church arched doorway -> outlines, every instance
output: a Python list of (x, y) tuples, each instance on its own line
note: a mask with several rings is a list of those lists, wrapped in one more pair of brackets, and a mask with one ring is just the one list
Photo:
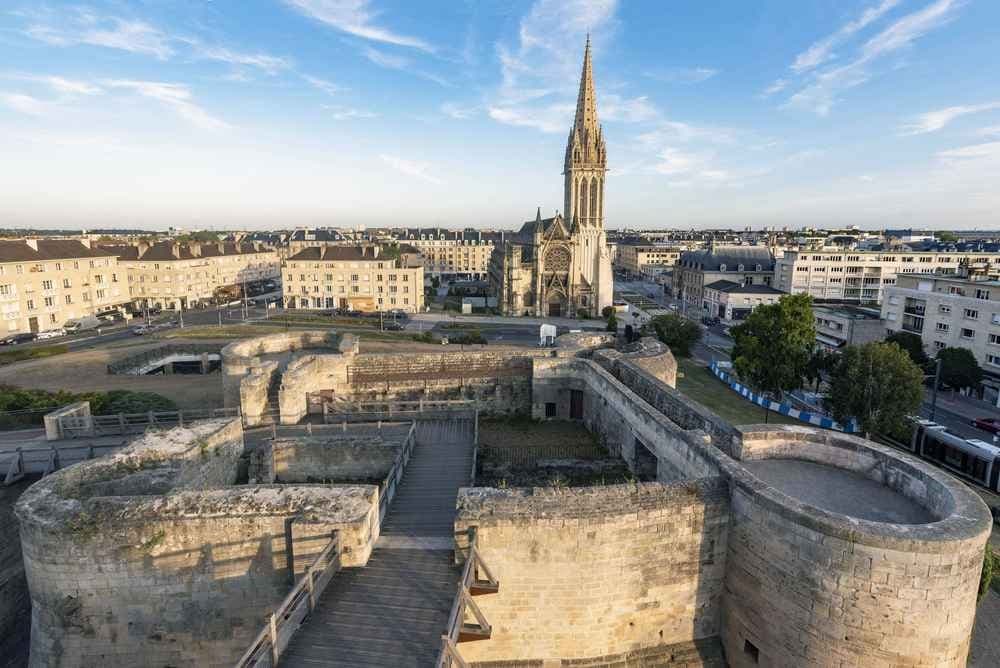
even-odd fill
[(546, 306), (546, 315), (550, 317), (562, 317), (568, 315), (568, 311), (566, 303), (566, 298), (564, 294), (557, 292), (553, 292), (548, 295)]

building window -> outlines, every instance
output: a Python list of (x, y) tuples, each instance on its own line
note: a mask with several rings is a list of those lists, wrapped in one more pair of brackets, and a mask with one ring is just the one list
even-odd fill
[(27, 307), (30, 311), (35, 309), (34, 301), (30, 299), (28, 300), (27, 301)]
[(975, 298), (983, 300), (989, 300), (990, 296), (990, 291), (983, 289), (976, 289)]
[(996, 334), (990, 334), (989, 337), (989, 343), (993, 345), (1000, 345), (1000, 335)]
[(0, 296), (9, 296), (12, 294), (11, 285), (0, 285)]
[(970, 340), (975, 338), (975, 331), (971, 329), (965, 328), (961, 328), (961, 338)]
[(987, 363), (994, 366), (1000, 366), (1000, 356), (991, 354), (988, 354), (986, 357)]
[(978, 314), (979, 314), (978, 310), (972, 309), (965, 309), (963, 314), (965, 318), (970, 319), (978, 319)]
[(940, 341), (936, 341), (935, 340), (934, 345), (935, 350), (940, 350), (946, 347), (946, 343)]
[(70, 295), (65, 295), (65, 302), (67, 305), (72, 304), (72, 296)]
[(54, 298), (52, 297), (46, 297), (45, 296), (44, 301), (46, 307), (50, 307), (54, 306)]
[(939, 313), (944, 314), (950, 314), (951, 312), (951, 306), (946, 304), (939, 304), (938, 309)]
[(49, 280), (46, 280), (42, 282), (42, 288), (45, 290), (52, 290), (53, 288), (53, 281)]
[(936, 331), (941, 332), (948, 332), (951, 326), (947, 323), (943, 323), (939, 322), (936, 325)]

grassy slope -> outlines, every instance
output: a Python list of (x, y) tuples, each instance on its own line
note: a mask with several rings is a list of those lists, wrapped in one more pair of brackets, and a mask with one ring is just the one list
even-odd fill
[[(744, 399), (711, 373), (710, 369), (698, 365), (690, 359), (680, 358), (678, 362), (678, 370), (677, 389), (715, 412), (720, 416), (735, 425), (764, 423), (764, 409)], [(768, 418), (770, 423), (804, 425), (800, 421), (771, 412)]]

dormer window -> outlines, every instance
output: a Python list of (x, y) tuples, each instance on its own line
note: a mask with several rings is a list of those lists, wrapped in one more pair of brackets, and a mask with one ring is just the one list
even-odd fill
[(727, 269), (727, 265), (725, 264), (721, 264), (720, 267), (720, 271), (726, 271)]
[(743, 264), (739, 264), (738, 267), (738, 271), (743, 272), (744, 270), (744, 266)]
[(758, 272), (762, 270), (762, 265), (758, 264), (756, 266), (756, 271), (758, 271)]

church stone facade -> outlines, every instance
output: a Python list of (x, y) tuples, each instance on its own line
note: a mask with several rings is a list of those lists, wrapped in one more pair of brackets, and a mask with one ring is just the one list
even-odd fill
[(604, 198), (607, 163), (606, 147), (598, 118), (589, 39), (585, 51), (575, 118), (567, 143), (564, 166), (564, 213), (543, 219), (539, 208), (534, 220), (525, 222), (520, 229), (495, 248), (490, 262), (489, 279), (502, 314), (561, 317), (600, 317), (602, 309), (612, 304), (613, 284), (610, 253), (604, 228)]

